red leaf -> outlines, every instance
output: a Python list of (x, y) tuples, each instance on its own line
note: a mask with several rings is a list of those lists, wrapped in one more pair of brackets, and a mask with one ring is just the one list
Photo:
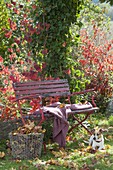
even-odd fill
[(66, 47), (66, 42), (65, 42), (61, 45), (64, 47)]
[(38, 7), (34, 4), (33, 3), (32, 7), (34, 10)]
[(46, 66), (46, 63), (43, 63), (42, 66), (43, 70)]
[(71, 74), (71, 70), (69, 69), (68, 69), (64, 71), (66, 74), (70, 75)]
[(14, 38), (14, 42), (16, 42), (19, 46), (20, 42), (20, 38)]
[(13, 49), (12, 48), (8, 48), (8, 52), (13, 53)]
[(3, 63), (3, 59), (1, 55), (0, 58), (0, 63)]
[(17, 28), (16, 23), (12, 21), (10, 21), (10, 27), (14, 32)]
[(87, 63), (87, 61), (83, 59), (79, 60), (79, 61), (84, 67)]
[(38, 71), (40, 72), (42, 70), (40, 66), (35, 63), (34, 64), (34, 68)]
[(14, 8), (13, 11), (17, 14), (19, 15), (20, 13), (20, 11), (16, 8)]
[(13, 7), (12, 6), (11, 4), (7, 3), (6, 2), (6, 6), (9, 8)]
[(46, 30), (47, 32), (50, 27), (50, 24), (45, 23)]
[(9, 78), (11, 80), (14, 82), (17, 82), (17, 79), (12, 75), (10, 75)]
[(8, 31), (5, 33), (5, 37), (10, 38), (12, 37), (12, 31)]
[(45, 48), (43, 51), (42, 49), (42, 54), (46, 55), (48, 52), (47, 48), (46, 50)]

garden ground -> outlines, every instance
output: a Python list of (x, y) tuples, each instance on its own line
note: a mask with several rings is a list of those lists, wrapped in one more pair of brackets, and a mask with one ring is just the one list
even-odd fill
[(99, 151), (98, 150), (95, 154), (85, 141), (88, 141), (89, 137), (87, 133), (84, 129), (80, 127), (75, 129), (72, 133), (67, 136), (67, 144), (65, 150), (62, 147), (60, 150), (57, 144), (53, 144), (51, 143), (47, 145), (47, 153), (45, 154), (43, 149), (42, 152), (42, 157), (31, 160), (14, 160), (11, 155), (9, 149), (6, 150), (5, 142), (3, 140), (0, 145), (0, 150), (5, 152), (5, 156), (0, 160), (0, 170), (36, 170), (34, 169), (43, 170), (113, 170), (113, 116), (108, 117), (104, 116), (100, 113), (97, 114), (100, 116), (91, 116), (87, 123), (91, 124), (89, 128), (100, 127), (104, 129), (105, 130), (104, 134), (105, 142), (105, 150)]

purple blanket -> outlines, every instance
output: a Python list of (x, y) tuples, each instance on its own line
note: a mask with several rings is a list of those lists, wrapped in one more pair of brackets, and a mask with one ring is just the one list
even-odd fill
[(66, 107), (62, 108), (60, 108), (54, 107), (56, 108), (52, 107), (43, 107), (43, 111), (46, 112), (48, 112), (54, 115), (53, 131), (53, 138), (54, 142), (57, 142), (58, 143), (60, 147), (65, 147), (66, 143), (66, 135), (68, 131), (69, 125), (69, 124), (67, 120), (68, 111), (69, 109), (64, 108)]
[[(57, 142), (58, 143), (60, 147), (65, 147), (66, 143), (66, 136), (68, 131), (69, 125), (68, 120), (67, 122), (68, 116), (68, 114), (73, 110), (85, 109), (90, 108), (93, 106), (89, 103), (83, 105), (79, 104), (66, 104), (63, 108), (57, 107), (56, 108), (57, 104), (59, 106), (60, 103), (55, 103), (55, 108), (53, 105), (47, 106), (42, 107), (43, 112), (46, 113), (50, 113), (54, 115), (53, 131), (53, 138), (54, 142)], [(35, 113), (35, 114), (39, 113), (39, 111), (38, 109)]]

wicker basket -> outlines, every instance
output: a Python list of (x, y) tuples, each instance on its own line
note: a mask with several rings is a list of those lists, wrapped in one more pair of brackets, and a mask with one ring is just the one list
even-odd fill
[(42, 148), (44, 135), (43, 133), (37, 133), (21, 134), (15, 134), (15, 136), (12, 132), (10, 133), (9, 134), (9, 138), (12, 151), (12, 156), (17, 159), (32, 159), (38, 157), (36, 156), (40, 157), (41, 155)]

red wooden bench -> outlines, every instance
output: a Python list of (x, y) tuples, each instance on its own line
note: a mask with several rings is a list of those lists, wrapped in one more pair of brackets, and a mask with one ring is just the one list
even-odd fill
[[(58, 102), (63, 96), (64, 100), (66, 98), (68, 99), (68, 103), (72, 103), (71, 102), (70, 98), (75, 95), (85, 94), (86, 93), (95, 91), (94, 89), (90, 89), (79, 92), (71, 93), (69, 87), (68, 81), (65, 79), (60, 79), (56, 80), (52, 80), (40, 81), (20, 82), (17, 82), (13, 84), (13, 86), (15, 93), (16, 100), (14, 101), (18, 102), (18, 104), (23, 123), (25, 123), (25, 121), (23, 115), (22, 107), (20, 103), (22, 99), (29, 100), (36, 98), (37, 100), (38, 106), (40, 110), (41, 116), (41, 122), (39, 123), (42, 123), (46, 118), (41, 108), (45, 103), (44, 104), (44, 99), (48, 99), (46, 98), (50, 97), (50, 104), (54, 102)], [(94, 101), (94, 95), (92, 95), (92, 106), (94, 107), (88, 108), (77, 109), (70, 112), (69, 115), (72, 115), (74, 120), (78, 121), (77, 122), (77, 124), (74, 124), (69, 131), (69, 132), (73, 130), (75, 128), (80, 125), (83, 127), (91, 134), (91, 133), (89, 130), (83, 123), (89, 116), (99, 109), (96, 105)], [(83, 114), (86, 116), (81, 120), (82, 119), (78, 119), (78, 115), (81, 115), (79, 114)]]

